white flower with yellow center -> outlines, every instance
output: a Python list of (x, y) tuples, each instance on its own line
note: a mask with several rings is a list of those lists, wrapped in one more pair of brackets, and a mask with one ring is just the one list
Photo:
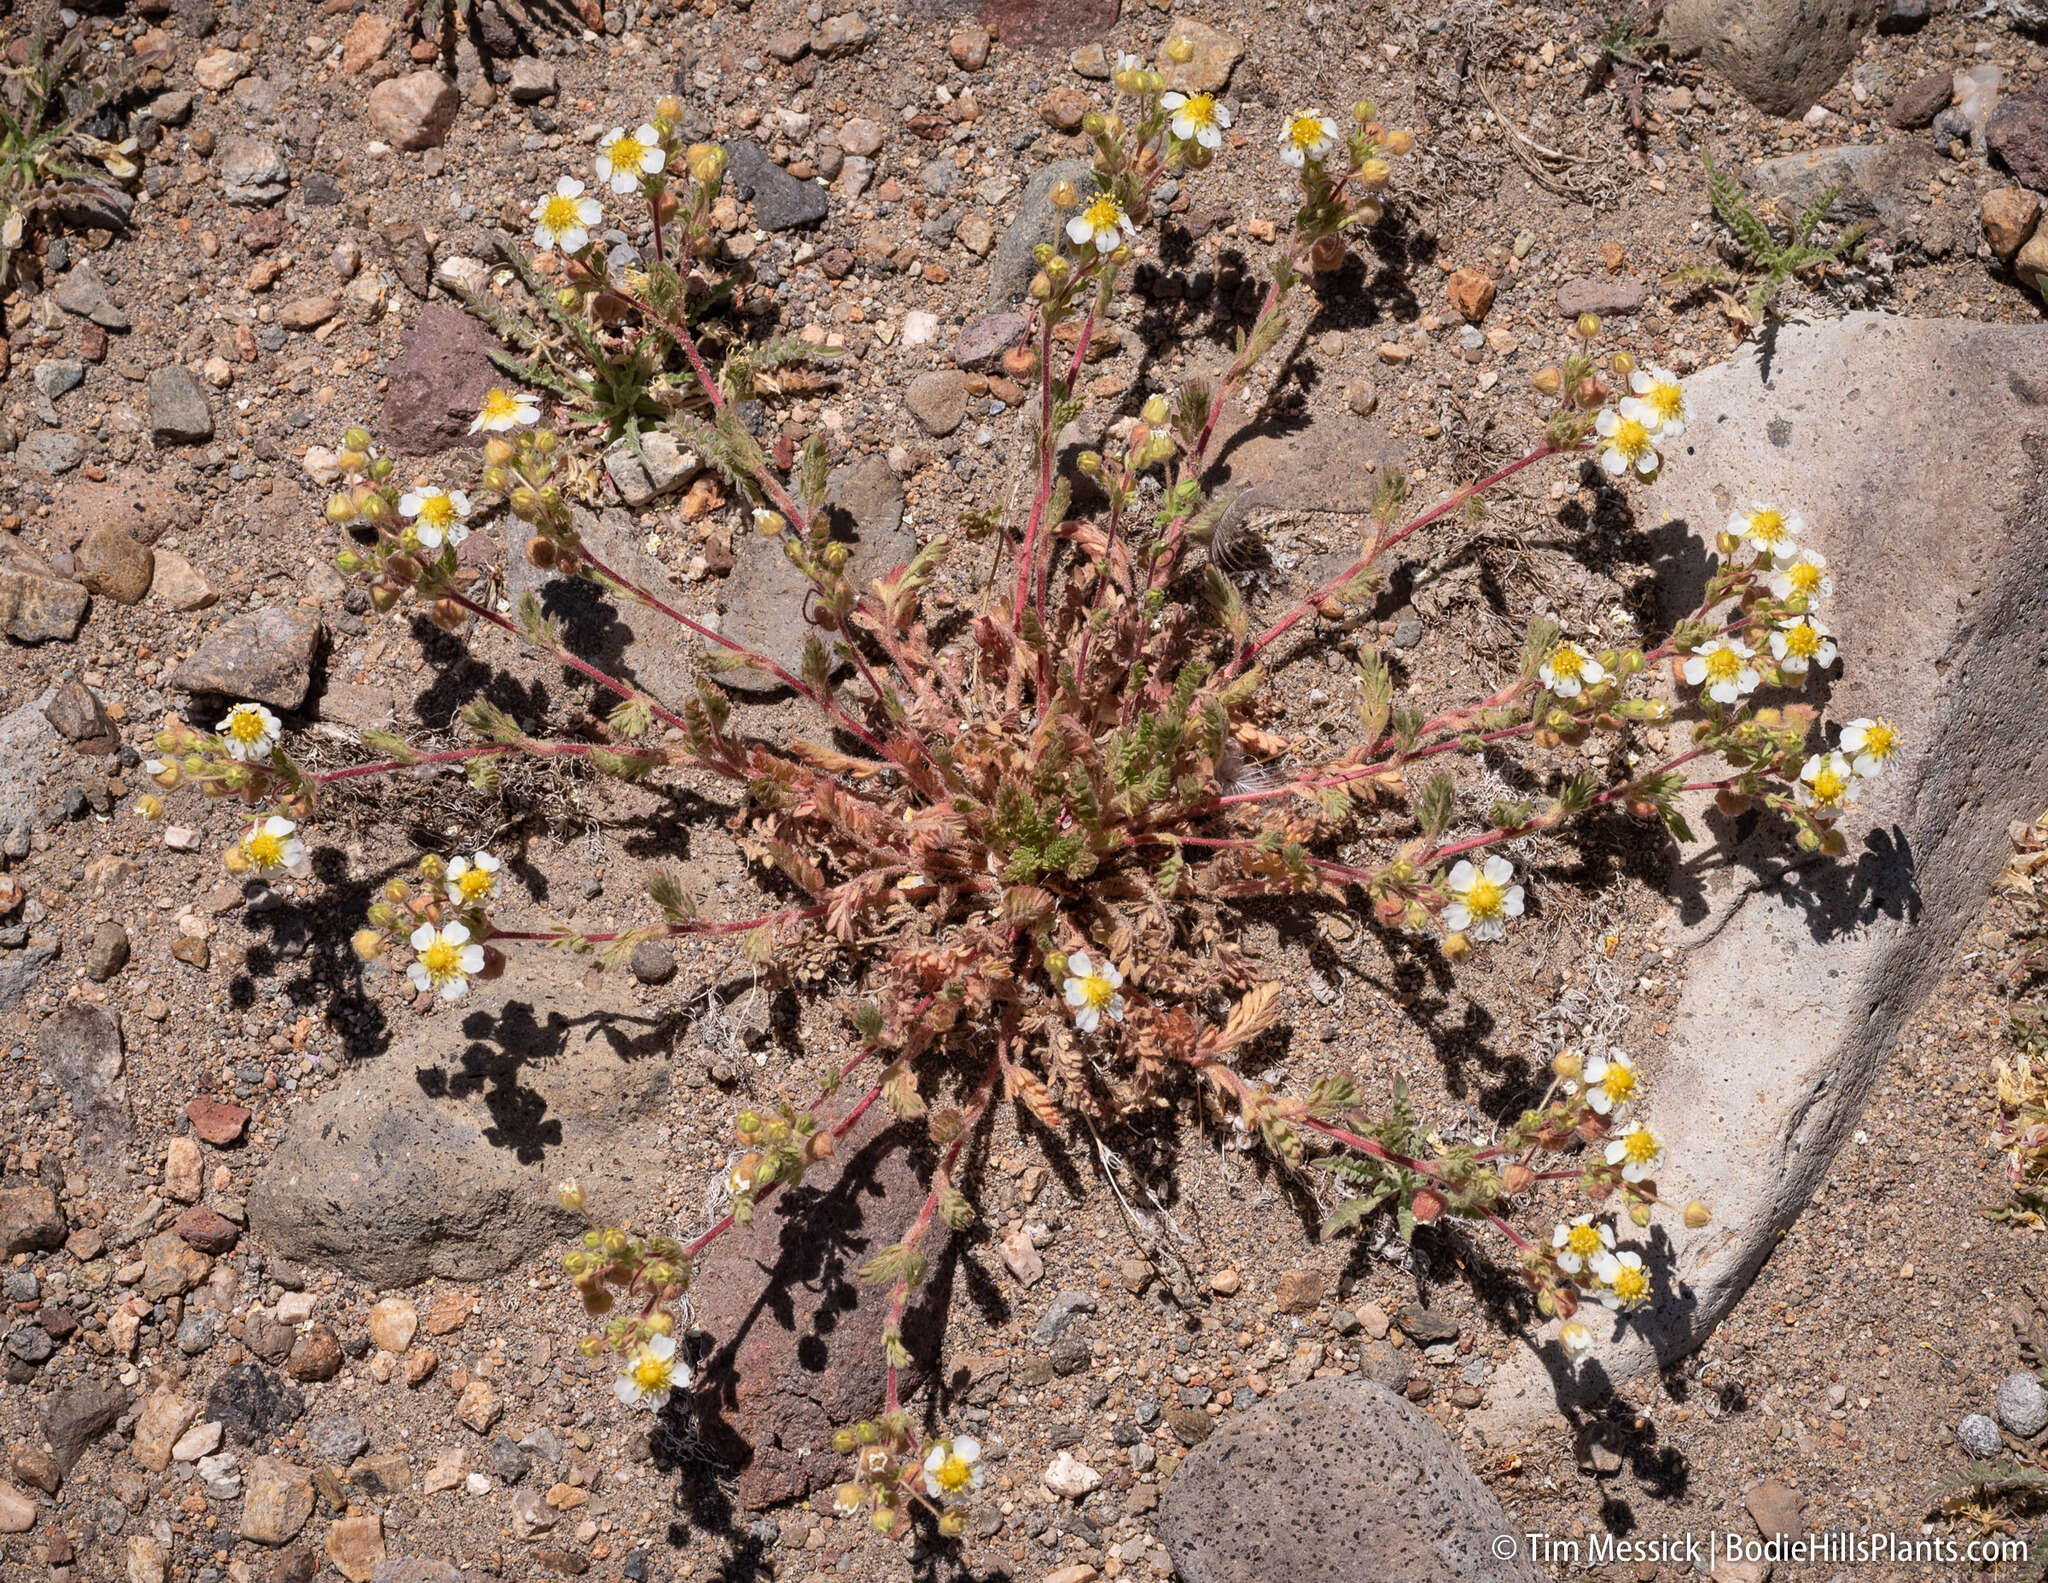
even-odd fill
[(1638, 1079), (1630, 1058), (1617, 1050), (1609, 1057), (1596, 1057), (1586, 1063), (1582, 1075), (1586, 1085), (1588, 1106), (1598, 1114), (1608, 1115), (1629, 1102), (1638, 1091)]
[(1872, 778), (1881, 773), (1898, 751), (1902, 738), (1889, 720), (1865, 717), (1850, 721), (1843, 728), (1840, 740), (1840, 754), (1849, 756), (1855, 775), (1861, 778)]
[(1513, 882), (1513, 866), (1505, 859), (1494, 855), (1478, 868), (1468, 860), (1460, 860), (1453, 868), (1443, 888), (1451, 900), (1441, 916), (1445, 929), (1459, 933), (1470, 931), (1473, 938), (1484, 941), (1501, 938), (1508, 918), (1520, 916), (1524, 909), (1524, 888)]
[(470, 503), (465, 493), (419, 484), (400, 497), (399, 506), (400, 515), (413, 520), (413, 534), (423, 548), (437, 551), (443, 544), (458, 545), (469, 535), (466, 519), (470, 511)]
[(1789, 558), (1781, 559), (1770, 577), (1768, 586), (1775, 597), (1781, 600), (1801, 596), (1810, 602), (1833, 595), (1834, 587), (1825, 557), (1819, 551), (1802, 546), (1796, 548)]
[(1651, 1294), (1652, 1284), (1650, 1275), (1643, 1267), (1641, 1255), (1631, 1250), (1609, 1256), (1597, 1273), (1603, 1285), (1599, 1295), (1603, 1305), (1611, 1309), (1633, 1309), (1647, 1302)]
[(1724, 705), (1734, 704), (1744, 695), (1755, 690), (1761, 677), (1751, 663), (1755, 651), (1733, 636), (1715, 637), (1694, 650), (1681, 670), (1688, 684), (1705, 687), (1710, 698)]
[(1094, 1032), (1105, 1012), (1113, 1020), (1122, 1021), (1126, 1005), (1120, 992), (1123, 977), (1114, 964), (1106, 960), (1098, 964), (1083, 950), (1068, 957), (1068, 974), (1063, 983), (1064, 1002), (1072, 1009), (1076, 1026), (1083, 1032)]
[(1623, 398), (1615, 408), (1602, 409), (1596, 420), (1595, 429), (1599, 439), (1599, 464), (1609, 475), (1619, 477), (1634, 474), (1647, 477), (1655, 473), (1662, 462), (1654, 444), (1659, 422), (1656, 413), (1646, 402), (1632, 396)]
[(1299, 169), (1307, 164), (1319, 164), (1336, 148), (1339, 138), (1339, 127), (1334, 120), (1318, 111), (1311, 110), (1293, 114), (1284, 124), (1281, 135), (1279, 157), (1284, 164)]
[(1589, 1214), (1578, 1218), (1568, 1226), (1561, 1223), (1554, 1228), (1552, 1243), (1558, 1266), (1568, 1274), (1575, 1275), (1590, 1268), (1594, 1262), (1613, 1249), (1615, 1242), (1612, 1227)]
[(471, 940), (469, 929), (461, 922), (451, 921), (437, 930), (433, 924), (423, 921), (409, 938), (416, 955), (407, 975), (419, 991), (434, 990), (445, 1000), (454, 1000), (465, 992), (469, 978), (483, 971), (485, 959), (482, 947)]
[(1818, 818), (1831, 819), (1844, 813), (1848, 805), (1858, 801), (1860, 789), (1851, 760), (1840, 751), (1812, 755), (1803, 767), (1795, 792), (1798, 801)]
[(481, 907), (494, 896), (498, 883), (500, 861), (488, 852), (478, 851), (471, 860), (458, 856), (449, 865), (446, 874), (446, 892), (452, 902), (463, 907)]
[(1577, 697), (1585, 686), (1597, 685), (1607, 677), (1604, 667), (1575, 643), (1563, 641), (1539, 667), (1539, 676), (1546, 688), (1561, 698)]
[(1111, 253), (1126, 242), (1135, 238), (1135, 227), (1113, 197), (1105, 193), (1098, 196), (1067, 223), (1066, 234), (1075, 246), (1084, 248), (1092, 246), (1100, 253)]
[(1566, 1323), (1559, 1330), (1558, 1339), (1570, 1361), (1576, 1363), (1591, 1353), (1594, 1346), (1594, 1336), (1590, 1328), (1582, 1322), (1574, 1320)]
[(529, 426), (539, 422), (540, 412), (538, 397), (494, 387), (489, 390), (469, 432), (505, 432), (521, 426)]
[(244, 703), (236, 705), (216, 727), (232, 757), (242, 761), (261, 761), (268, 758), (281, 737), (281, 722), (266, 708), (256, 703)]
[(294, 822), (279, 816), (270, 816), (254, 824), (239, 842), (240, 851), (254, 869), (265, 872), (295, 868), (307, 857), (304, 843), (295, 836), (296, 826)]
[(1691, 409), (1678, 377), (1667, 369), (1653, 368), (1634, 370), (1630, 378), (1630, 390), (1654, 414), (1656, 433), (1660, 439), (1674, 439), (1682, 435), (1691, 415)]
[(1160, 104), (1170, 115), (1169, 127), (1174, 137), (1184, 142), (1191, 141), (1211, 151), (1221, 147), (1222, 131), (1232, 126), (1232, 114), (1209, 93), (1199, 93), (1191, 96), (1169, 91), (1161, 97)]
[(982, 1447), (972, 1436), (960, 1435), (933, 1445), (923, 1464), (923, 1481), (928, 1495), (940, 1499), (961, 1495), (980, 1487), (983, 1476), (981, 1465)]
[(558, 181), (555, 191), (544, 196), (536, 206), (535, 249), (573, 254), (580, 253), (589, 243), (591, 229), (601, 221), (603, 212), (599, 200), (586, 195), (585, 185), (578, 179), (564, 174)]
[(615, 193), (628, 194), (645, 178), (659, 173), (664, 169), (665, 157), (656, 129), (650, 124), (644, 124), (630, 134), (622, 128), (615, 128), (600, 140), (594, 169), (601, 182), (607, 182)]
[(1797, 510), (1754, 502), (1730, 515), (1726, 530), (1736, 538), (1745, 541), (1761, 556), (1772, 558), (1781, 564), (1790, 564), (1798, 554), (1797, 540), (1804, 531), (1805, 523)]
[(1838, 651), (1830, 630), (1815, 617), (1807, 615), (1782, 622), (1769, 639), (1770, 649), (1781, 670), (1789, 675), (1804, 676), (1810, 668), (1826, 669), (1836, 661)]
[(666, 1406), (674, 1389), (688, 1389), (693, 1377), (688, 1364), (677, 1357), (675, 1338), (666, 1334), (657, 1334), (650, 1337), (630, 1355), (625, 1372), (614, 1381), (615, 1394), (623, 1404), (659, 1412)]
[(1630, 1123), (1608, 1143), (1604, 1155), (1609, 1166), (1619, 1166), (1624, 1181), (1631, 1183), (1641, 1182), (1651, 1176), (1663, 1163), (1663, 1145), (1648, 1127), (1640, 1121)]

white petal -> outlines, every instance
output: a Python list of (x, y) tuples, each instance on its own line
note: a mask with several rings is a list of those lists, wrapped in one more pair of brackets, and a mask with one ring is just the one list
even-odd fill
[(1094, 965), (1091, 956), (1085, 951), (1077, 951), (1068, 958), (1069, 970), (1076, 978), (1085, 979), (1093, 975)]
[(1487, 879), (1497, 885), (1506, 883), (1513, 875), (1513, 865), (1503, 858), (1496, 855), (1486, 860), (1482, 871)]
[(456, 946), (462, 946), (470, 940), (470, 932), (465, 925), (458, 921), (446, 924), (441, 931), (441, 937), (444, 942)]
[(1470, 926), (1471, 916), (1468, 908), (1462, 903), (1453, 903), (1445, 909), (1442, 915), (1442, 922), (1445, 928), (1452, 932), (1461, 932)]
[(436, 941), (436, 931), (431, 924), (422, 922), (413, 932), (408, 941), (415, 951), (424, 951)]

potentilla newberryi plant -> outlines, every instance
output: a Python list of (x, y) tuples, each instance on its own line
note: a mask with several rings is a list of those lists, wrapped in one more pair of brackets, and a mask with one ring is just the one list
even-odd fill
[[(1641, 1073), (1624, 1051), (1559, 1056), (1548, 1093), (1483, 1148), (1437, 1146), (1399, 1094), (1390, 1114), (1368, 1115), (1358, 1081), (1338, 1075), (1286, 1096), (1245, 1076), (1241, 1056), (1284, 1014), (1282, 989), (1232, 937), (1235, 904), (1290, 895), (1358, 910), (1384, 931), (1434, 936), (1453, 961), (1516, 930), (1530, 878), (1506, 847), (1613, 807), (1687, 836), (1679, 799), (1691, 791), (1783, 818), (1805, 850), (1842, 853), (1836, 822), (1899, 746), (1882, 719), (1827, 729), (1798, 693), (1839, 657), (1822, 615), (1835, 576), (1786, 502), (1754, 501), (1731, 516), (1701, 602), (1654, 647), (1609, 649), (1532, 620), (1518, 670), (1461, 707), (1431, 716), (1399, 703), (1390, 667), (1369, 647), (1357, 660), (1358, 733), (1342, 753), (1253, 779), (1270, 667), (1382, 586), (1389, 552), (1531, 467), (1593, 463), (1614, 486), (1649, 486), (1691, 415), (1678, 379), (1616, 351), (1596, 358), (1597, 320), (1578, 324), (1574, 354), (1535, 376), (1550, 416), (1528, 454), (1409, 516), (1399, 479), (1383, 486), (1349, 566), (1261, 626), (1209, 548), (1228, 504), (1202, 488), (1218, 417), (1282, 337), (1296, 298), (1343, 261), (1347, 232), (1378, 225), (1408, 134), (1383, 128), (1369, 103), (1347, 120), (1304, 108), (1267, 132), (1302, 201), (1255, 320), (1217, 376), (1157, 395), (1078, 463), (1101, 503), (1077, 512), (1055, 439), (1082, 408), (1077, 376), (1150, 225), (1157, 187), (1216, 159), (1229, 112), (1124, 56), (1114, 72), (1126, 109), (1089, 117), (1098, 192), (1057, 187), (1058, 241), (1038, 247), (1028, 332), (1005, 367), (1034, 386), (1025, 509), (1004, 527), (1009, 560), (957, 640), (935, 638), (923, 599), (950, 548), (945, 535), (863, 584), (825, 522), (826, 444), (765, 453), (735, 411), (735, 385), (775, 359), (739, 338), (713, 345), (721, 150), (677, 142), (677, 105), (605, 138), (590, 173), (566, 173), (534, 203), (536, 258), (508, 258), (541, 329), (513, 326), (530, 378), (570, 416), (568, 432), (542, 427), (543, 397), (518, 387), (493, 391), (475, 420), (486, 441), (474, 475), (411, 478), (360, 429), (348, 433), (328, 518), (344, 538), (336, 563), (385, 612), (410, 602), (448, 630), (497, 635), (568, 665), (617, 699), (602, 740), (538, 740), (486, 702), (464, 712), (474, 743), (430, 752), (378, 735), (383, 760), (309, 774), (291, 758), (276, 717), (244, 704), (213, 729), (168, 729), (150, 773), (248, 804), (252, 823), (225, 859), (234, 873), (300, 868), (326, 786), (422, 763), (459, 763), (488, 786), (507, 759), (572, 758), (628, 782), (701, 771), (737, 788), (740, 849), (801, 897), (758, 918), (699, 918), (672, 876), (654, 874), (647, 922), (612, 934), (575, 934), (520, 915), (492, 852), (426, 860), (369, 911), (356, 949), (401, 959), (426, 1014), (536, 946), (596, 953), (609, 965), (653, 937), (727, 937), (766, 975), (798, 948), (833, 942), (864, 961), (868, 995), (852, 1016), (859, 1043), (810, 1107), (736, 1115), (727, 1213), (689, 1240), (594, 1227), (566, 1266), (601, 1329), (585, 1349), (619, 1357), (619, 1399), (658, 1410), (691, 1385), (687, 1296), (697, 1255), (823, 1158), (877, 1104), (929, 1129), (939, 1153), (921, 1214), (863, 1273), (886, 1290), (887, 1388), (873, 1418), (841, 1434), (840, 1505), (899, 1535), (920, 1515), (957, 1536), (982, 1475), (976, 1441), (922, 1430), (899, 1401), (903, 1314), (928, 1274), (931, 1224), (970, 1225), (961, 1157), (988, 1106), (1017, 1102), (1047, 1126), (1103, 1125), (1162, 1102), (1221, 1107), (1289, 1167), (1320, 1166), (1352, 1188), (1331, 1230), (1387, 1215), (1403, 1235), (1444, 1216), (1492, 1228), (1575, 1360), (1594, 1344), (1579, 1308), (1637, 1309), (1655, 1297), (1652, 1270), (1630, 1238), (1661, 1206), (1666, 1144), (1644, 1114)], [(598, 445), (660, 426), (710, 459), (809, 584), (810, 636), (794, 671), (693, 619), (609, 564), (579, 534), (572, 505), (596, 498)], [(573, 654), (531, 597), (509, 614), (481, 596), (455, 553), (465, 534), (510, 516), (530, 528), (529, 558), (670, 620), (703, 647), (695, 696), (661, 699)], [(1484, 809), (1466, 806), (1446, 765), (1486, 753), (1573, 749), (1600, 735), (1621, 739), (1616, 771), (1551, 774), (1545, 796)], [(780, 744), (735, 731), (719, 674), (765, 671), (813, 712), (813, 734)], [(645, 206), (652, 259), (620, 269), (591, 240), (617, 204)], [(1682, 747), (1649, 764), (1635, 733), (1675, 715), (1652, 685), (1663, 674), (1681, 698)], [(1525, 1223), (1537, 1197), (1575, 1201), (1554, 1229)]]

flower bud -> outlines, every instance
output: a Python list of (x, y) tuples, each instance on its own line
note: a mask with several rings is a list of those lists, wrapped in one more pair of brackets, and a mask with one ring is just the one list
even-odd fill
[(1636, 362), (1632, 355), (1625, 351), (1616, 351), (1609, 359), (1610, 369), (1618, 381), (1626, 384), (1636, 367)]
[(1355, 212), (1360, 222), (1369, 228), (1378, 226), (1384, 217), (1384, 205), (1376, 198), (1368, 197), (1359, 204)]
[(356, 510), (361, 519), (374, 527), (390, 522), (393, 514), (391, 504), (381, 492), (366, 485), (358, 489), (355, 500)]
[(224, 868), (232, 875), (241, 875), (249, 871), (252, 864), (239, 845), (227, 847), (222, 858)]
[(1447, 1205), (1441, 1193), (1432, 1188), (1424, 1187), (1414, 1191), (1411, 1203), (1413, 1217), (1417, 1223), (1429, 1223), (1440, 1217)]
[(965, 1533), (967, 1526), (967, 1514), (963, 1509), (953, 1508), (941, 1514), (937, 1525), (941, 1536), (949, 1538), (958, 1538)]
[(1192, 40), (1183, 35), (1175, 35), (1166, 42), (1165, 53), (1170, 61), (1176, 64), (1186, 64), (1193, 58), (1195, 47)]
[(343, 438), (343, 446), (345, 450), (361, 453), (367, 453), (372, 444), (372, 438), (367, 428), (358, 425), (348, 428)]
[(486, 441), (484, 448), (484, 461), (488, 467), (507, 467), (515, 461), (517, 456), (517, 446), (500, 434), (492, 433)]
[(1461, 932), (1453, 932), (1445, 937), (1442, 947), (1445, 957), (1452, 961), (1460, 960), (1470, 952), (1471, 947), (1468, 938)]
[(1594, 1346), (1594, 1338), (1590, 1329), (1583, 1322), (1573, 1321), (1562, 1326), (1558, 1338), (1569, 1358), (1575, 1361), (1589, 1354)]
[(525, 549), (525, 556), (533, 566), (545, 570), (554, 567), (558, 558), (558, 551), (555, 541), (537, 534), (528, 540)]
[(1597, 315), (1589, 312), (1580, 315), (1575, 322), (1574, 329), (1580, 338), (1590, 342), (1598, 336), (1601, 328), (1601, 321)]
[(721, 180), (727, 157), (724, 148), (718, 144), (700, 143), (692, 146), (688, 152), (687, 163), (692, 179), (707, 187), (713, 186)]
[(530, 486), (522, 485), (513, 490), (509, 497), (509, 503), (515, 515), (526, 521), (534, 520), (540, 510), (540, 496)]
[(152, 822), (163, 816), (164, 810), (162, 799), (152, 794), (143, 794), (134, 805), (134, 810), (137, 817), (147, 822)]
[(787, 520), (778, 512), (770, 509), (756, 508), (752, 514), (754, 530), (761, 537), (767, 539), (775, 539), (780, 537), (788, 526)]
[(1414, 135), (1405, 129), (1387, 133), (1381, 145), (1387, 153), (1396, 157), (1404, 156), (1411, 152), (1415, 145)]
[(679, 98), (672, 94), (667, 94), (658, 99), (654, 112), (654, 119), (668, 128), (672, 128), (680, 122), (684, 113), (684, 108)]
[(511, 474), (503, 466), (488, 466), (482, 471), (480, 482), (482, 489), (501, 494), (510, 486)]
[(1165, 424), (1170, 414), (1169, 404), (1164, 396), (1155, 394), (1146, 400), (1141, 409), (1141, 417), (1147, 423), (1156, 427)]
[(336, 525), (344, 524), (354, 519), (357, 514), (355, 503), (345, 494), (337, 494), (329, 498), (326, 508), (326, 517), (329, 522)]
[(563, 1209), (573, 1212), (581, 1210), (585, 1202), (585, 1192), (576, 1178), (572, 1177), (560, 1182), (557, 1192), (558, 1201)]
[(1512, 1196), (1528, 1190), (1535, 1180), (1535, 1173), (1527, 1166), (1519, 1162), (1512, 1162), (1502, 1172), (1503, 1190)]
[(1053, 185), (1048, 196), (1054, 207), (1064, 210), (1074, 207), (1080, 202), (1080, 195), (1074, 182), (1069, 179), (1062, 179)]
[(1391, 177), (1390, 165), (1383, 159), (1375, 157), (1366, 160), (1359, 168), (1356, 180), (1361, 189), (1368, 192), (1381, 192), (1389, 185)]
[(384, 950), (384, 938), (381, 932), (373, 928), (363, 928), (354, 932), (351, 939), (351, 947), (358, 960), (366, 963), (375, 960)]
[(1340, 234), (1327, 233), (1316, 238), (1309, 250), (1309, 268), (1318, 273), (1330, 273), (1341, 267), (1345, 256), (1345, 244)]
[(1098, 478), (1102, 471), (1102, 458), (1099, 453), (1090, 450), (1081, 452), (1076, 459), (1076, 466), (1083, 476), (1091, 478)]
[(389, 456), (378, 456), (372, 460), (367, 471), (370, 479), (375, 482), (386, 482), (395, 472), (395, 460)]
[(1649, 1204), (1638, 1201), (1630, 1204), (1628, 1214), (1630, 1221), (1640, 1229), (1645, 1229), (1651, 1224), (1652, 1212)]
[(145, 772), (154, 783), (164, 790), (174, 789), (179, 783), (181, 776), (180, 766), (174, 761), (166, 761), (153, 759), (145, 762), (143, 767)]
[(1712, 1216), (1708, 1207), (1702, 1201), (1694, 1200), (1687, 1203), (1683, 1212), (1684, 1224), (1691, 1229), (1702, 1229), (1711, 1222)]
[(1353, 113), (1354, 121), (1362, 128), (1370, 127), (1377, 118), (1377, 109), (1370, 99), (1362, 99), (1354, 105)]
[(657, 1261), (647, 1266), (644, 1272), (645, 1277), (649, 1285), (656, 1290), (664, 1289), (673, 1283), (675, 1272), (665, 1261)]
[(1005, 374), (1012, 379), (1021, 380), (1029, 379), (1036, 374), (1038, 367), (1038, 356), (1032, 348), (1020, 345), (1007, 348), (1002, 357), (1002, 367)]
[(863, 1446), (871, 1446), (877, 1444), (880, 1438), (880, 1427), (872, 1420), (862, 1420), (855, 1425), (853, 1432), (856, 1442)]
[(833, 1448), (836, 1453), (843, 1455), (851, 1454), (855, 1444), (853, 1435), (850, 1429), (842, 1428), (834, 1432), (833, 1441)]
[(1566, 1081), (1577, 1081), (1582, 1073), (1582, 1057), (1576, 1050), (1566, 1049), (1553, 1058), (1551, 1065), (1554, 1075)]
[(896, 1512), (886, 1507), (879, 1507), (873, 1513), (871, 1518), (872, 1526), (878, 1534), (886, 1536), (892, 1533), (897, 1525), (898, 1517)]
[(1031, 281), (1028, 291), (1031, 300), (1041, 303), (1048, 301), (1052, 293), (1052, 285), (1046, 272), (1040, 271)]

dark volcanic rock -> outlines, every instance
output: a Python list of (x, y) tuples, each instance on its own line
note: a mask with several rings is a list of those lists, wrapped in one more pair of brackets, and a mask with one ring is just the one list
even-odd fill
[(773, 162), (759, 145), (745, 139), (727, 143), (728, 178), (738, 198), (752, 198), (755, 223), (762, 229), (773, 233), (821, 221), (829, 211), (826, 191), (814, 183), (799, 181)]

